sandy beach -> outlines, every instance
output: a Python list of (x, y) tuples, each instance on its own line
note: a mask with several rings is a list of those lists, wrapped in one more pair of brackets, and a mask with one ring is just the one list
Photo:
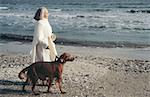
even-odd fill
[[(62, 95), (54, 84), (52, 88), (53, 93), (45, 93), (48, 87), (44, 86), (37, 86), (36, 89), (41, 91), (41, 94), (37, 97), (150, 97), (150, 61), (148, 56), (150, 52), (149, 48), (140, 49), (114, 48), (101, 48), (83, 47), (71, 46), (57, 45), (57, 49), (60, 56), (63, 52), (67, 52), (77, 57), (73, 62), (69, 62), (64, 65), (63, 80), (63, 88), (68, 92)], [(0, 51), (0, 97), (34, 97), (30, 89), (30, 85), (26, 87), (27, 92), (24, 92), (21, 90), (23, 82), (18, 78), (18, 74), (22, 69), (31, 64), (31, 58), (29, 54), (29, 50), (32, 46), (29, 44), (22, 44), (18, 42), (13, 43), (1, 44)], [(14, 43), (16, 45), (13, 47)]]
[[(31, 45), (34, 36), (40, 36), (39, 40), (43, 40), (47, 41), (47, 39), (42, 39), (43, 36), (49, 37), (46, 35), (35, 35), (38, 21), (42, 20), (42, 17), (47, 19), (50, 25), (40, 27), (47, 33), (52, 32), (58, 37), (54, 40), (59, 57), (62, 53), (66, 52), (76, 57), (73, 62), (69, 62), (64, 65), (63, 78), (63, 87), (67, 93), (62, 95), (55, 85), (51, 85), (52, 93), (46, 93), (47, 87), (45, 86), (36, 86), (36, 90), (40, 90), (40, 95), (36, 96), (37, 97), (150, 97), (150, 0), (31, 0), (8, 0), (0, 0), (0, 97), (35, 97), (31, 91), (31, 85), (27, 84), (26, 91), (22, 91), (23, 81), (18, 78), (18, 73), (24, 68), (32, 64), (30, 55)], [(43, 10), (39, 11), (39, 19), (34, 20), (34, 17), (38, 9), (44, 7), (48, 8), (48, 12)], [(42, 28), (50, 26), (50, 28)]]

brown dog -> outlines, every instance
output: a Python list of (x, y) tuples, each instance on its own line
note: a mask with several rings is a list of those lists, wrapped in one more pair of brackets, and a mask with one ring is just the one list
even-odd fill
[[(67, 93), (63, 91), (61, 87), (62, 78), (63, 66), (66, 62), (67, 61), (73, 61), (74, 59), (74, 57), (71, 57), (71, 55), (67, 53), (63, 53), (58, 59), (57, 61), (51, 62), (36, 62), (25, 68), (20, 72), (18, 76), (20, 79), (24, 79), (24, 78), (23, 74), (24, 76), (26, 72), (27, 76), (26, 82), (31, 82), (32, 86), (32, 88), (31, 88), (33, 93), (36, 95), (37, 94), (38, 94), (40, 93), (36, 93), (34, 90), (37, 80), (39, 79), (43, 81), (47, 79), (45, 78), (48, 78), (48, 88), (47, 92), (50, 92), (50, 88), (53, 80), (54, 80), (55, 77), (56, 79), (56, 83), (57, 81), (60, 90), (62, 94)], [(25, 90), (25, 83), (23, 86), (23, 90)]]

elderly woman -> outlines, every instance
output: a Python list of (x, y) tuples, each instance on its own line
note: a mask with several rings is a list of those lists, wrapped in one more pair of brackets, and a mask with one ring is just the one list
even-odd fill
[(32, 44), (31, 57), (32, 55), (32, 62), (43, 61), (54, 61), (57, 55), (57, 53), (54, 42), (53, 42), (56, 38), (56, 36), (52, 33), (52, 29), (51, 26), (48, 21), (48, 10), (44, 7), (40, 8), (39, 8), (35, 14), (34, 18), (36, 21), (35, 26), (33, 39)]

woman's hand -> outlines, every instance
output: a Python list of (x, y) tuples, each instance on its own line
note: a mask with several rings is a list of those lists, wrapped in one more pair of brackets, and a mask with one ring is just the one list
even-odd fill
[(51, 36), (52, 41), (55, 41), (56, 40), (56, 36), (53, 32)]
[(57, 61), (59, 57), (57, 56), (56, 55), (55, 61)]

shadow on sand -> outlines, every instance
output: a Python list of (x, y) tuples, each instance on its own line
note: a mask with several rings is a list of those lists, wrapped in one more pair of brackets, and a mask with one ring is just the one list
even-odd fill
[[(17, 88), (16, 86), (22, 86), (23, 84), (30, 85), (23, 82), (15, 81), (4, 80), (0, 80), (0, 94), (16, 94), (20, 95), (25, 94), (29, 94), (33, 92), (29, 91), (22, 91), (21, 88)], [(13, 89), (12, 87), (13, 85)], [(11, 86), (11, 87), (10, 88), (10, 86)]]

